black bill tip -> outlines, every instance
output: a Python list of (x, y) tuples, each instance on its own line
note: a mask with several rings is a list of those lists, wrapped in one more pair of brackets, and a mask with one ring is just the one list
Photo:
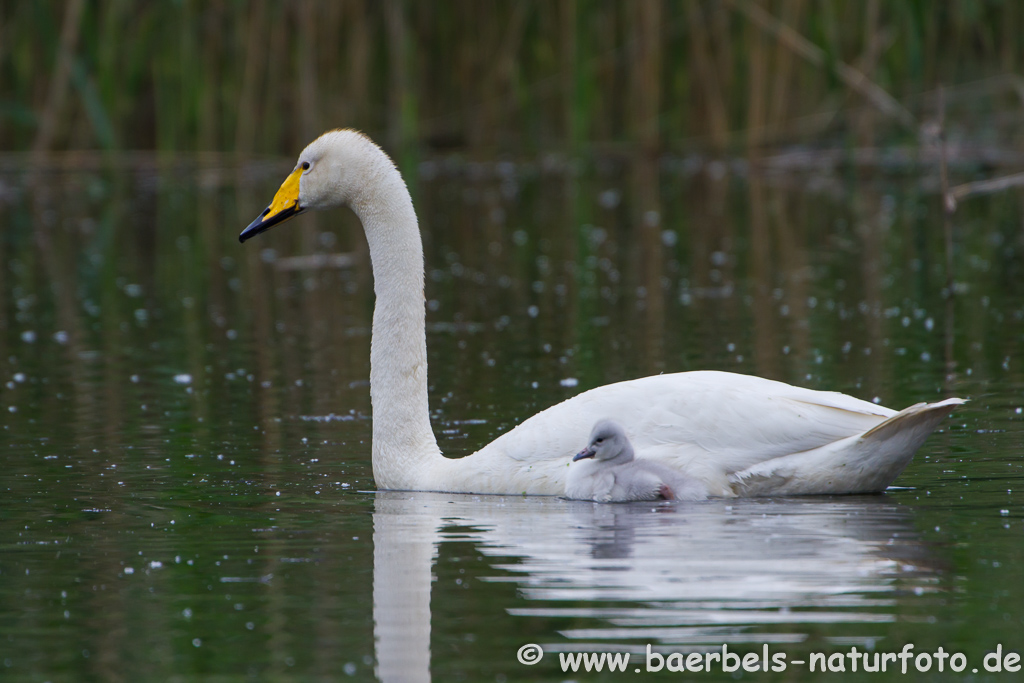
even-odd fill
[(595, 452), (588, 448), (580, 452), (573, 457), (573, 462), (583, 459), (592, 458), (595, 456)]
[(239, 234), (239, 242), (243, 243), (249, 239), (277, 225), (305, 212), (305, 209), (294, 206), (282, 210), (267, 218), (271, 208), (269, 207), (256, 219)]

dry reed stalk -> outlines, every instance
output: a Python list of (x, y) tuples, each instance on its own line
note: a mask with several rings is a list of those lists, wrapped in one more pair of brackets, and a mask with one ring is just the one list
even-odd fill
[(995, 178), (961, 184), (943, 191), (946, 203), (952, 203), (954, 209), (961, 200), (972, 196), (992, 194), (1018, 187), (1024, 187), (1024, 173), (1016, 173)]
[[(319, 90), (317, 85), (316, 44), (317, 25), (315, 0), (303, 0), (294, 6), (297, 40), (296, 64), (298, 85), (298, 96), (295, 100), (295, 104), (298, 108), (296, 119), (298, 121), (301, 139), (300, 148), (322, 133), (319, 121)], [(310, 217), (299, 225), (302, 253), (316, 252), (319, 218), (314, 212)]]
[(218, 68), (221, 56), (218, 47), (216, 38), (218, 26), (223, 22), (224, 3), (219, 0), (208, 4), (211, 16), (206, 18), (201, 36), (202, 44), (202, 63), (207, 76), (200, 85), (201, 95), (198, 110), (198, 128), (196, 146), (197, 151), (207, 151), (216, 150), (218, 143), (218, 105), (221, 80), (223, 75)]
[(790, 27), (784, 24), (759, 6), (745, 0), (726, 0), (726, 2), (763, 30), (771, 34), (807, 61), (820, 68), (830, 67), (840, 79), (851, 89), (859, 93), (881, 112), (899, 121), (904, 127), (918, 133), (918, 124), (913, 115), (885, 90), (873, 82), (861, 72), (849, 65), (839, 61), (830, 64), (824, 51)]
[[(286, 92), (285, 87), (293, 81), (288, 75), (288, 59), (272, 59), (267, 62), (266, 82), (269, 86), (265, 89), (262, 109), (265, 113), (261, 134), (264, 138), (275, 139), (282, 139), (290, 152), (294, 153), (295, 148), (300, 148), (308, 142), (295, 135), (290, 118), (284, 118), (281, 103), (291, 94)], [(287, 53), (290, 34), (285, 8), (278, 5), (275, 9), (276, 14), (270, 18), (269, 25), (268, 55), (283, 55)]]
[[(790, 92), (794, 66), (793, 54), (792, 50), (787, 49), (779, 42), (776, 47), (774, 58), (774, 80), (767, 122), (773, 132), (779, 129), (787, 118), (792, 100)], [(782, 20), (789, 25), (800, 25), (805, 5), (803, 0), (785, 0), (782, 6)]]
[(56, 64), (50, 80), (47, 96), (39, 121), (39, 125), (31, 149), (36, 157), (44, 156), (49, 150), (56, 134), (58, 119), (64, 108), (74, 56), (79, 38), (79, 28), (84, 7), (84, 0), (68, 0), (63, 18), (58, 47)]
[[(605, 6), (604, 11), (594, 12), (591, 23), (591, 54), (589, 75), (595, 84), (605, 84), (608, 92), (616, 92), (622, 87), (620, 75), (624, 67), (620, 54), (623, 48), (620, 44), (619, 32), (620, 24), (628, 24), (628, 19), (623, 19), (620, 23), (616, 9), (620, 9), (625, 17), (633, 10), (632, 6), (618, 8)], [(590, 119), (589, 137), (593, 140), (610, 140), (623, 137), (623, 131), (629, 126), (623, 122), (629, 114), (628, 104), (622, 98), (612, 97), (602, 97), (598, 95)]]
[[(865, 4), (865, 26), (863, 40), (863, 52), (864, 56), (861, 65), (861, 72), (865, 74), (865, 78), (870, 79), (875, 69), (877, 58), (876, 47), (879, 43), (877, 36), (879, 31), (879, 0), (868, 0)], [(874, 121), (873, 110), (864, 108), (854, 122), (860, 147), (873, 147), (875, 140)]]
[(502, 94), (502, 101), (505, 118), (505, 128), (509, 127), (516, 118), (521, 128), (524, 121), (520, 114), (519, 100), (514, 95), (515, 82), (517, 78), (517, 57), (521, 49), (528, 16), (528, 4), (524, 2), (515, 2), (513, 6), (495, 63), (492, 77), (496, 82), (496, 91)]
[(660, 146), (659, 115), (661, 92), (662, 39), (661, 32), (661, 0), (637, 0), (628, 4), (631, 28), (631, 51), (630, 104), (628, 108), (632, 136), (644, 152), (651, 155), (657, 154)]
[(388, 139), (393, 150), (400, 150), (406, 141), (406, 133), (404, 111), (407, 107), (409, 95), (408, 62), (408, 42), (404, 3), (400, 0), (388, 0), (385, 4), (385, 21), (388, 39), (388, 65), (389, 83)]
[(749, 50), (748, 75), (748, 97), (747, 134), (748, 152), (753, 161), (760, 157), (760, 147), (764, 140), (767, 109), (766, 103), (767, 91), (768, 52), (766, 48), (763, 32), (751, 27), (751, 34), (748, 40)]
[(323, 130), (344, 125), (345, 118), (338, 113), (344, 110), (344, 87), (338, 87), (345, 82), (339, 75), (344, 65), (344, 55), (339, 46), (343, 44), (341, 36), (344, 25), (345, 3), (339, 2), (319, 3), (316, 18), (316, 71), (320, 85), (317, 113), (317, 124), (324, 127), (314, 134), (321, 134)]
[(577, 119), (576, 106), (579, 63), (577, 57), (577, 0), (563, 0), (558, 4), (559, 12), (559, 24), (561, 31), (560, 49), (561, 57), (562, 102), (563, 112), (564, 138), (568, 140), (571, 148), (575, 150), (578, 146), (580, 133)]
[(724, 150), (728, 144), (728, 115), (719, 78), (715, 66), (715, 58), (707, 38), (708, 30), (707, 22), (698, 1), (685, 2), (690, 31), (689, 35), (696, 80), (699, 85), (699, 96), (693, 99), (702, 105), (706, 128), (711, 140), (712, 146), (717, 150)]
[(717, 2), (712, 4), (709, 24), (713, 38), (712, 45), (716, 46), (714, 53), (716, 60), (717, 78), (721, 86), (721, 93), (731, 93), (736, 85), (736, 73), (735, 62), (739, 46), (732, 36), (731, 29), (731, 20), (732, 16), (725, 4)]
[(301, 135), (304, 140), (310, 140), (321, 133), (318, 111), (319, 107), (319, 95), (316, 56), (317, 22), (315, 0), (303, 0), (295, 6), (298, 38), (297, 43), (298, 97), (296, 102), (299, 109), (297, 118), (300, 124)]
[(245, 30), (244, 40), (243, 69), (241, 90), (238, 102), (238, 113), (235, 133), (235, 152), (241, 155), (249, 155), (255, 150), (257, 112), (260, 108), (256, 105), (259, 100), (258, 87), (259, 78), (266, 74), (266, 58), (267, 52), (263, 47), (266, 32), (265, 3), (254, 3)]
[(349, 26), (346, 36), (348, 66), (345, 93), (347, 94), (346, 107), (342, 115), (353, 127), (362, 127), (367, 118), (369, 94), (370, 54), (370, 40), (369, 21), (365, 0), (356, 0), (346, 5), (349, 9), (347, 17)]
[(479, 103), (476, 109), (476, 115), (469, 117), (468, 128), (473, 132), (474, 146), (481, 149), (493, 148), (500, 123), (502, 104), (498, 81), (494, 76), (495, 68), (495, 50), (500, 44), (499, 22), (495, 18), (501, 10), (488, 3), (473, 3), (475, 24), (479, 27), (473, 45), (473, 55), (470, 62), (474, 77), (471, 82), (479, 83)]

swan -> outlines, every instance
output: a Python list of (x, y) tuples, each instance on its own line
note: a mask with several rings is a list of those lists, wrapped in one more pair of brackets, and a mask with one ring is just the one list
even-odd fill
[(416, 214), (404, 180), (390, 158), (370, 139), (354, 129), (329, 130), (307, 146), (267, 208), (239, 236), (240, 243), (307, 211), (349, 207), (361, 221), (369, 246), (375, 293), (371, 343), (372, 471), (379, 489), (496, 494), (563, 495), (568, 459), (586, 439), (595, 420), (613, 414), (633, 436), (633, 445), (640, 456), (663, 464), (702, 484), (713, 497), (881, 492), (904, 469), (919, 446), (962, 399), (917, 404), (899, 412), (843, 394), (811, 390), (752, 376), (714, 371), (694, 371), (629, 380), (592, 389), (542, 411), (468, 457), (453, 459), (442, 456), (429, 420), (425, 327), (424, 258)]
[(619, 502), (653, 500), (702, 500), (707, 498), (707, 491), (701, 484), (660, 463), (644, 459), (635, 459), (633, 448), (622, 426), (608, 418), (596, 422), (591, 433), (588, 446), (573, 457), (572, 461), (591, 460), (570, 466), (566, 483), (565, 496), (571, 499), (601, 502)]

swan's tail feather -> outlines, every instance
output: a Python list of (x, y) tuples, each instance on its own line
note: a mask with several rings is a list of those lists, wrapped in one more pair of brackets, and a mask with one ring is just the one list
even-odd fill
[(915, 452), (938, 426), (965, 399), (952, 398), (933, 403), (921, 403), (908, 407), (865, 432), (810, 451), (765, 461), (729, 476), (729, 480), (734, 493), (743, 496), (871, 493), (883, 491), (910, 462)]
[(955, 407), (965, 403), (965, 399), (951, 398), (939, 402), (931, 403), (918, 403), (905, 409), (864, 433), (861, 438), (866, 441), (882, 441), (900, 435), (906, 438), (919, 433), (922, 437), (918, 443), (918, 447), (929, 434), (935, 430), (940, 422), (946, 418)]

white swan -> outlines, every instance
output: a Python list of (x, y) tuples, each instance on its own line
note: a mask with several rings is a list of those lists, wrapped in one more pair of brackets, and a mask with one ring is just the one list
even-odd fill
[(703, 371), (654, 376), (594, 388), (537, 414), (472, 455), (459, 459), (443, 458), (429, 421), (425, 324), (423, 251), (415, 211), (404, 181), (389, 157), (364, 135), (351, 129), (329, 131), (308, 145), (269, 206), (238, 238), (243, 241), (305, 211), (350, 207), (362, 223), (369, 245), (376, 294), (371, 343), (372, 463), (376, 485), (381, 489), (482, 493), (562, 495), (564, 491), (568, 460), (599, 418), (613, 414), (633, 434), (635, 451), (700, 481), (713, 496), (850, 493), (882, 491), (904, 469), (917, 448), (962, 399), (913, 406), (899, 412), (841, 394), (804, 389), (769, 380), (730, 373)]
[(707, 490), (701, 483), (661, 463), (646, 459), (636, 459), (632, 445), (622, 426), (608, 418), (596, 422), (591, 433), (588, 446), (575, 455), (567, 476), (565, 494), (567, 498), (600, 502), (617, 502), (663, 500), (702, 500), (707, 498)]

